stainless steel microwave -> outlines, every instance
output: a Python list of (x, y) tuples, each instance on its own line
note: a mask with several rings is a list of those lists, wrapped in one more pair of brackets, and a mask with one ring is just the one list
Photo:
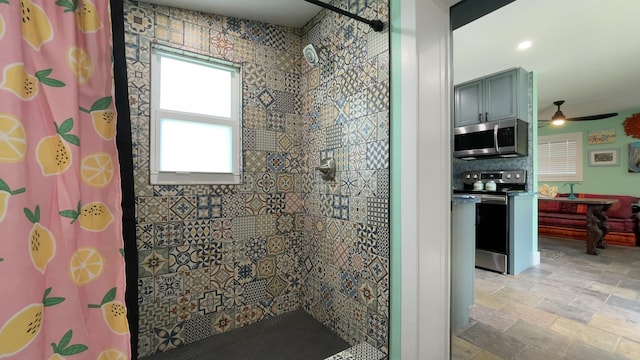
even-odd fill
[(515, 157), (528, 155), (528, 122), (518, 119), (508, 119), (499, 121), (487, 122), (454, 128), (454, 157), (466, 160), (470, 160), (483, 157)]

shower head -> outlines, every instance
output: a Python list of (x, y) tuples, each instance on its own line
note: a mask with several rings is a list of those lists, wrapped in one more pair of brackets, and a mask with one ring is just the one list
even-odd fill
[(319, 61), (317, 53), (315, 49), (312, 44), (307, 44), (303, 49), (303, 54), (305, 59), (310, 66), (314, 66), (319, 63), (317, 62)]

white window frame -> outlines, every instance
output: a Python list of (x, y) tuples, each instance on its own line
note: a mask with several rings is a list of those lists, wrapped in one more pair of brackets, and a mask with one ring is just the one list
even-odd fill
[[(174, 184), (240, 184), (242, 180), (242, 145), (241, 141), (242, 125), (242, 73), (241, 65), (181, 50), (154, 44), (151, 50), (150, 147), (150, 181), (151, 185)], [(232, 173), (160, 171), (160, 127), (162, 118), (227, 126), (232, 128)], [(174, 111), (160, 108), (160, 87), (162, 86), (160, 76), (160, 60), (163, 56), (230, 71), (232, 75), (231, 88), (231, 118), (211, 116), (203, 114)]]
[[(574, 133), (568, 133), (552, 135), (538, 136), (537, 142), (538, 144), (538, 181), (583, 181), (583, 132), (576, 132)], [(557, 142), (561, 142), (563, 141), (575, 141), (576, 147), (575, 159), (576, 169), (575, 174), (544, 174), (540, 166), (540, 149), (546, 144)]]

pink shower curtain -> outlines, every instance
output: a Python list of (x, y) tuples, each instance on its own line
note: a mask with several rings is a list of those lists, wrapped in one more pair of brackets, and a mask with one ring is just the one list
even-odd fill
[(122, 233), (120, 176), (115, 139), (115, 112), (113, 100), (110, 9), (108, 0), (0, 0), (0, 359), (130, 359), (129, 333), (124, 302), (125, 282)]

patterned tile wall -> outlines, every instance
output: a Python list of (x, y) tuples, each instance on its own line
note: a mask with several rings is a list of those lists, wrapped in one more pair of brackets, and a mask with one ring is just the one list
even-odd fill
[[(336, 181), (322, 181), (317, 171), (310, 174), (311, 188), (305, 200), (304, 228), (305, 232), (301, 262), (307, 271), (302, 292), (302, 303), (305, 310), (353, 345), (367, 343), (388, 354), (389, 297), (389, 36), (387, 27), (382, 33), (375, 32), (367, 25), (338, 14), (324, 10), (305, 26), (301, 45), (312, 44), (318, 53), (320, 63), (313, 67), (304, 62), (301, 67), (300, 84), (302, 115), (306, 122), (302, 141), (305, 145), (310, 169), (318, 166), (322, 158), (333, 157), (337, 164)], [(333, 5), (370, 19), (379, 19), (388, 24), (388, 0), (336, 0)]]
[[(134, 154), (139, 279), (140, 341), (139, 355), (145, 356), (164, 351), (301, 307), (300, 296), (305, 270), (301, 262), (304, 199), (309, 188), (308, 159), (302, 140), (303, 121), (300, 100), (300, 30), (138, 2), (125, 2), (126, 47)], [(149, 186), (149, 51), (154, 42), (243, 64), (244, 162), (244, 183), (236, 186)]]
[[(132, 125), (139, 267), (140, 357), (164, 351), (302, 307), (354, 346), (365, 341), (386, 353), (388, 345), (389, 259), (389, 68), (388, 31), (373, 33), (368, 26), (324, 10), (303, 29), (293, 29), (246, 20), (130, 1), (125, 3), (125, 36)], [(243, 64), (243, 184), (233, 186), (149, 186), (149, 51), (154, 42)], [(388, 21), (388, 1), (352, 0), (333, 3), (365, 17)], [(336, 158), (338, 169), (336, 181), (324, 182), (311, 169), (327, 156)], [(301, 48), (311, 42), (319, 52), (320, 64), (312, 68), (302, 58)]]

